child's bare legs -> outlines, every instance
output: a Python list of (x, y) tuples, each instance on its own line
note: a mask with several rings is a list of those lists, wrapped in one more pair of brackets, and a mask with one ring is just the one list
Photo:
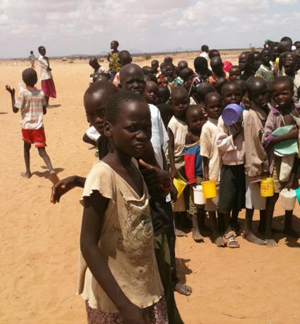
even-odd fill
[(54, 170), (52, 166), (51, 161), (45, 149), (45, 147), (39, 147), (38, 150), (40, 156), (41, 156), (50, 172), (50, 179), (54, 184), (58, 182), (59, 180), (59, 179)]
[(260, 219), (258, 228), (258, 232), (261, 233), (265, 233), (266, 229), (266, 210), (261, 210), (260, 213)]
[(46, 165), (49, 170), (50, 173), (53, 173), (54, 171), (52, 166), (51, 161), (45, 149), (45, 147), (39, 147), (38, 150), (40, 156), (44, 161)]
[(182, 218), (185, 217), (185, 212), (174, 212), (174, 219), (175, 235), (178, 237), (185, 237), (188, 235), (181, 229), (182, 227)]
[(232, 214), (230, 222), (230, 224), (232, 228), (236, 233), (238, 236), (240, 233), (240, 226), (238, 222), (238, 217), (240, 210), (234, 207), (233, 206)]
[(246, 217), (245, 228), (243, 234), (243, 238), (252, 243), (259, 245), (264, 245), (267, 243), (256, 236), (254, 234), (252, 230), (252, 223), (254, 211), (254, 209), (246, 209)]
[(226, 228), (225, 225), (225, 217), (223, 213), (218, 212), (218, 229), (220, 233), (224, 233)]
[(192, 216), (193, 234), (193, 239), (197, 242), (204, 242), (204, 238), (203, 237), (200, 233), (199, 228), (200, 219), (205, 217), (205, 210), (203, 209), (197, 208), (197, 213), (193, 215), (190, 216)]
[(49, 100), (50, 98), (46, 96), (45, 95), (46, 107), (50, 106), (49, 105)]
[(272, 237), (272, 222), (274, 211), (275, 206), (276, 202), (278, 199), (278, 193), (275, 193), (273, 197), (269, 197), (267, 198), (266, 207), (266, 229), (265, 233), (267, 246), (273, 247), (277, 245), (275, 241)]
[(202, 207), (202, 209), (198, 208), (198, 222), (200, 231), (209, 232), (210, 230), (205, 224), (206, 212)]
[(217, 221), (216, 217), (216, 213), (215, 211), (211, 211), (210, 210), (209, 215), (212, 231), (212, 238), (214, 243), (219, 247), (224, 247), (225, 245), (223, 238), (218, 229)]
[(296, 238), (299, 238), (300, 236), (299, 232), (298, 232), (293, 228), (292, 221), (293, 215), (293, 211), (287, 211), (286, 209), (285, 214), (285, 221), (284, 230), (283, 230), (286, 234)]
[(28, 143), (24, 141), (24, 156), (26, 171), (21, 173), (21, 176), (26, 178), (30, 178), (32, 174), (31, 175), (30, 166), (30, 154), (31, 144)]
[(224, 213), (225, 230), (225, 232), (224, 234), (226, 235), (228, 232), (232, 231), (232, 229), (230, 223), (230, 213)]

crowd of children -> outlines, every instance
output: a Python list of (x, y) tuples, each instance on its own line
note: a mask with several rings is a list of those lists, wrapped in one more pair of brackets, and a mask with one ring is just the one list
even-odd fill
[[(31, 177), (29, 151), (32, 143), (37, 147), (55, 183), (50, 201), (59, 202), (61, 197), (76, 186), (84, 188), (81, 201), (84, 207), (80, 241), (80, 259), (78, 292), (85, 300), (89, 324), (103, 323), (150, 324), (183, 323), (175, 302), (174, 291), (187, 295), (192, 293), (192, 288), (179, 282), (175, 262), (175, 235), (182, 236), (191, 229), (196, 242), (204, 242), (203, 233), (211, 232), (212, 241), (219, 247), (239, 248), (239, 243), (236, 237), (242, 233), (244, 239), (256, 244), (276, 246), (272, 233), (272, 221), (275, 205), (281, 191), (297, 189), (300, 172), (299, 154), (300, 96), (300, 43), (285, 37), (279, 42), (266, 41), (262, 52), (241, 52), (238, 66), (223, 60), (219, 51), (202, 46), (200, 56), (194, 59), (194, 70), (183, 60), (175, 67), (172, 57), (166, 57), (161, 64), (156, 60), (143, 67), (133, 64), (129, 51), (118, 51), (119, 42), (111, 42), (111, 51), (108, 56), (109, 70), (101, 67), (96, 58), (91, 58), (89, 64), (93, 69), (89, 86), (84, 95), (84, 105), (90, 128), (83, 137), (86, 142), (98, 147), (99, 159), (87, 177), (73, 176), (60, 180), (56, 179), (50, 159), (45, 150), (46, 145), (43, 120), (49, 98), (56, 95), (49, 62), (44, 47), (39, 47), (41, 72), (42, 92), (36, 88), (37, 74), (33, 68), (24, 70), (22, 78), (27, 87), (20, 92), (16, 101), (14, 88), (6, 87), (11, 95), (13, 112), (21, 111), (26, 171), (22, 176)], [(215, 181), (217, 195), (200, 205), (194, 202), (194, 188), (208, 181)], [(293, 210), (285, 210), (284, 232), (288, 235), (300, 237), (293, 227)], [(274, 184), (274, 194), (263, 198), (260, 192), (261, 181), (271, 177)], [(238, 119), (228, 123), (224, 116), (225, 110), (233, 106), (241, 111)], [(260, 212), (259, 234), (254, 234), (252, 224), (254, 209)], [(246, 209), (245, 228), (241, 229), (238, 216), (242, 209)], [(186, 185), (181, 195), (175, 184), (178, 180)], [(205, 226), (206, 214), (210, 221), (211, 230)]]

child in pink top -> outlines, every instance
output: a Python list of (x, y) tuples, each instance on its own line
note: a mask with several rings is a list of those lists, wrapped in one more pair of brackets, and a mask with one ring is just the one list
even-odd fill
[[(235, 248), (239, 247), (239, 243), (235, 239), (236, 233), (232, 230), (232, 226), (236, 232), (239, 232), (238, 216), (240, 210), (245, 207), (245, 181), (244, 158), (245, 153), (242, 120), (230, 126), (225, 124), (221, 116), (218, 121), (217, 141), (217, 145), (222, 158), (222, 166), (220, 178), (219, 212), (225, 215), (225, 238), (228, 247)], [(222, 93), (224, 100), (224, 107), (231, 103), (239, 104), (242, 98), (242, 93), (239, 85), (234, 82), (227, 82), (222, 89)], [(229, 216), (232, 211), (232, 217)]]

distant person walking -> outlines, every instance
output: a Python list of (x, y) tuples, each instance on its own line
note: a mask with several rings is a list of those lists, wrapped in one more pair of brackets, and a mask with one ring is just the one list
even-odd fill
[(31, 64), (31, 68), (34, 68), (35, 70), (35, 62), (36, 58), (33, 51), (30, 51), (30, 56), (28, 58)]
[(56, 98), (56, 90), (51, 71), (52, 71), (50, 64), (49, 59), (46, 55), (46, 49), (44, 46), (40, 46), (38, 49), (40, 56), (38, 60), (39, 61), (40, 69), (40, 73), (41, 87), (45, 95), (46, 103), (48, 107), (49, 105), (49, 98)]
[(209, 47), (206, 45), (202, 45), (201, 50), (201, 52), (199, 56), (202, 57), (204, 57), (207, 61), (208, 59)]
[(119, 45), (118, 41), (114, 40), (115, 41), (112, 41), (110, 45), (111, 49), (111, 51), (112, 52), (108, 53), (107, 59), (109, 62), (110, 81), (113, 82), (114, 79), (116, 74), (120, 71), (121, 67), (119, 61), (119, 56), (118, 58), (119, 53), (118, 49)]

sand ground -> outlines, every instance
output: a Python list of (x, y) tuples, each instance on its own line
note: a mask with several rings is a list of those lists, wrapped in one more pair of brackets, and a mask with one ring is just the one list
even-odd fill
[[(19, 62), (6, 61), (0, 63), (0, 126), (1, 145), (0, 152), (1, 203), (0, 250), (0, 324), (28, 323), (61, 324), (86, 322), (84, 304), (80, 297), (76, 296), (77, 264), (79, 235), (82, 209), (78, 202), (82, 190), (76, 189), (65, 196), (59, 204), (53, 205), (49, 202), (51, 186), (46, 169), (35, 148), (31, 149), (31, 159), (33, 175), (30, 180), (21, 178), (20, 174), (24, 169), (22, 142), (19, 124), (20, 115), (12, 113), (8, 94), (4, 89), (5, 83), (17, 88), (23, 68), (28, 67), (27, 62)], [(178, 239), (176, 248), (180, 277), (193, 287), (193, 293), (189, 298), (176, 294), (179, 309), (185, 322), (189, 324), (225, 324), (229, 323), (264, 324), (300, 323), (300, 281), (299, 270), (300, 264), (299, 241), (287, 240), (285, 236), (277, 234), (278, 248), (270, 248), (255, 246), (238, 237), (242, 248), (235, 250), (217, 248), (207, 237), (204, 244), (195, 244), (190, 236)], [(49, 109), (45, 119), (45, 127), (48, 144), (47, 150), (60, 178), (75, 174), (86, 176), (96, 158), (95, 151), (82, 141), (82, 137), (88, 126), (82, 103), (83, 94), (88, 84), (90, 69), (86, 61), (77, 61), (73, 63), (56, 61), (52, 63), (53, 73), (57, 88), (58, 98), (50, 103), (58, 106)], [(283, 216), (279, 201), (276, 210), (275, 227), (282, 228)], [(175, 54), (175, 62), (181, 59), (187, 59), (191, 62), (195, 54)], [(150, 61), (145, 62), (142, 57), (134, 60), (142, 65), (149, 65)], [(231, 52), (224, 57), (236, 60), (237, 53)], [(299, 217), (299, 205), (294, 212)], [(296, 219), (298, 231), (300, 224)]]

